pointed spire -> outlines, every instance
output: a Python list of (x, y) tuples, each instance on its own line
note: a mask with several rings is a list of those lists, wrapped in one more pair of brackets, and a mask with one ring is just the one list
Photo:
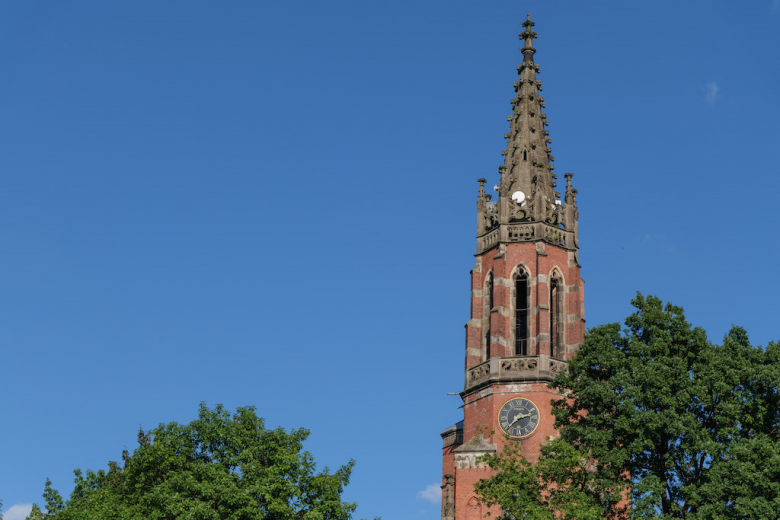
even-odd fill
[(554, 158), (550, 144), (547, 116), (542, 110), (546, 107), (544, 99), (540, 94), (543, 86), (537, 78), (540, 68), (534, 61), (535, 50), (534, 41), (538, 35), (532, 30), (535, 25), (529, 14), (522, 24), (523, 30), (519, 36), (523, 43), (523, 59), (517, 70), (519, 78), (514, 84), (515, 96), (511, 101), (512, 113), (507, 119), (510, 125), (509, 131), (505, 135), (508, 147), (501, 153), (505, 157), (503, 165), (499, 166), (500, 182), (497, 187), (498, 199), (496, 203), (490, 203), (490, 196), (484, 192), (484, 180), (480, 178), (480, 188), (478, 200), (478, 251), (483, 252), (499, 244), (528, 240), (541, 240), (576, 251), (578, 245), (576, 192), (571, 185), (571, 175), (567, 173), (564, 200), (557, 189), (557, 177), (554, 171)]
[[(523, 194), (525, 208), (511, 201), (499, 201), (502, 224), (514, 220), (555, 221), (558, 217), (553, 169), (550, 141), (546, 128), (548, 124), (546, 115), (542, 111), (545, 103), (539, 93), (542, 84), (535, 78), (540, 69), (533, 59), (536, 50), (532, 44), (537, 35), (532, 29), (535, 24), (530, 20), (530, 12), (522, 25), (524, 29), (519, 38), (524, 41), (522, 62), (518, 67), (519, 80), (515, 84), (516, 97), (512, 99), (513, 112), (510, 118), (510, 131), (507, 135), (508, 147), (503, 153), (506, 157), (502, 174), (501, 184), (510, 197), (519, 191)], [(515, 195), (514, 201), (520, 197)]]

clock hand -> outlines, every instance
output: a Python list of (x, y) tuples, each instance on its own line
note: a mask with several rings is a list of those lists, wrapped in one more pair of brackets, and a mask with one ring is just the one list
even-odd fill
[(518, 414), (515, 418), (510, 424), (509, 427), (511, 427), (514, 423), (523, 418), (530, 417), (531, 414), (530, 413), (528, 414)]

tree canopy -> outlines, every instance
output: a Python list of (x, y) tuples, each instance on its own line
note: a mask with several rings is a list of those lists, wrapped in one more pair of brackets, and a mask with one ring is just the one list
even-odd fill
[(502, 518), (552, 518), (551, 511), (559, 511), (560, 518), (713, 519), (780, 519), (780, 345), (771, 342), (766, 348), (752, 347), (744, 328), (732, 327), (720, 345), (709, 342), (703, 329), (689, 325), (681, 308), (640, 294), (631, 302), (636, 311), (625, 320), (625, 329), (616, 323), (591, 328), (567, 372), (562, 374), (551, 384), (562, 396), (553, 405), (560, 437), (545, 445), (536, 466), (524, 460), (519, 445), (487, 460), (499, 473), (477, 486), (486, 504), (502, 506)]
[(47, 479), (44, 495), (45, 511), (35, 505), (28, 520), (135, 520), (148, 519), (237, 520), (254, 519), (281, 520), (295, 519), (312, 520), (349, 520), (357, 504), (340, 501), (341, 494), (348, 483), (354, 462), (350, 461), (332, 474), (327, 468), (316, 473), (314, 458), (301, 445), (310, 433), (305, 429), (265, 429), (263, 420), (257, 416), (253, 407), (238, 408), (232, 415), (219, 404), (213, 410), (201, 403), (197, 420), (185, 425), (172, 422), (138, 434), (138, 446), (133, 453), (123, 452), (122, 463), (110, 462), (107, 470), (76, 472), (75, 487), (69, 499), (64, 500)]

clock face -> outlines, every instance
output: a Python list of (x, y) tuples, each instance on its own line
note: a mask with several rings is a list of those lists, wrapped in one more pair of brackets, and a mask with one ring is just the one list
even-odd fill
[(539, 423), (539, 411), (535, 404), (529, 400), (524, 398), (517, 398), (507, 401), (501, 408), (499, 414), (498, 421), (502, 430), (511, 437), (519, 438), (531, 435), (535, 430)]

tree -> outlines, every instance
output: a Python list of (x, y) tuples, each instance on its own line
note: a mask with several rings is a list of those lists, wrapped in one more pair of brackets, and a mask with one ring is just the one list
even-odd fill
[(482, 501), (489, 506), (501, 506), (501, 520), (601, 520), (610, 509), (604, 506), (605, 489), (619, 501), (624, 497), (626, 489), (618, 483), (617, 488), (606, 486), (591, 469), (592, 464), (587, 455), (560, 439), (555, 439), (541, 448), (541, 454), (535, 465), (531, 464), (522, 454), (521, 444), (517, 441), (509, 441), (501, 453), (483, 456), (483, 460), (497, 472), (492, 478), (480, 480), (475, 486), (475, 491), (482, 496)]
[(138, 446), (133, 453), (123, 452), (123, 465), (110, 461), (107, 470), (76, 472), (75, 487), (68, 501), (64, 501), (47, 480), (44, 495), (46, 506), (45, 513), (36, 505), (28, 520), (89, 520), (194, 519), (343, 520), (350, 519), (357, 505), (341, 501), (341, 494), (348, 483), (354, 460), (331, 474), (327, 468), (316, 474), (313, 456), (302, 449), (302, 442), (310, 435), (307, 430), (266, 429), (252, 407), (238, 408), (233, 416), (219, 404), (212, 410), (201, 403), (198, 419), (186, 425), (176, 423), (162, 424), (149, 431), (139, 430)]
[[(538, 464), (523, 468), (552, 497), (566, 492), (572, 497), (580, 493), (579, 504), (591, 504), (603, 518), (680, 518), (703, 519), (744, 518), (757, 519), (780, 518), (780, 345), (771, 342), (765, 349), (751, 347), (745, 330), (733, 326), (721, 345), (710, 344), (703, 329), (693, 327), (685, 320), (682, 308), (639, 294), (631, 303), (637, 310), (625, 320), (625, 330), (615, 323), (590, 329), (577, 355), (570, 361), (568, 373), (562, 374), (551, 384), (563, 396), (553, 404), (560, 438), (544, 449)], [(499, 497), (490, 498), (509, 514), (510, 491)], [(556, 505), (548, 502), (538, 501), (540, 507)], [(622, 492), (630, 501), (619, 501)]]

